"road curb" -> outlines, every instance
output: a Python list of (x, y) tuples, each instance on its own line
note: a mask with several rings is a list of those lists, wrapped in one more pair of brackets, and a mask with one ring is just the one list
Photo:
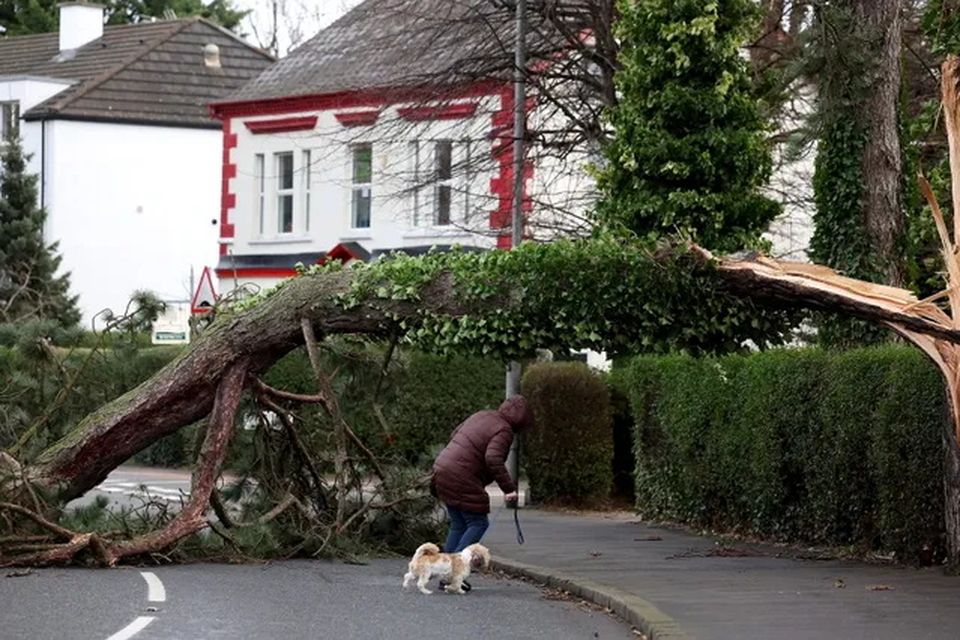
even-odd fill
[(611, 610), (630, 624), (641, 631), (651, 640), (694, 640), (681, 629), (678, 622), (660, 610), (647, 600), (613, 587), (546, 568), (527, 564), (500, 557), (493, 557), (491, 563), (492, 568), (511, 575), (527, 578), (550, 587), (562, 589), (579, 597)]

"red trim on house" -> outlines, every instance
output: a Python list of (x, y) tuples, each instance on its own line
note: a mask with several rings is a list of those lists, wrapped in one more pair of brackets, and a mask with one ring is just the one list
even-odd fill
[(479, 103), (473, 102), (434, 106), (428, 106), (401, 108), (397, 110), (399, 117), (406, 120), (416, 122), (438, 120), (447, 120), (467, 118), (473, 116), (477, 110)]
[(219, 278), (243, 277), (248, 278), (282, 278), (296, 276), (297, 272), (295, 268), (287, 268), (283, 267), (277, 268), (270, 268), (248, 267), (246, 268), (220, 268), (216, 269), (216, 273)]
[[(499, 167), (498, 174), (490, 180), (490, 191), (497, 199), (497, 209), (490, 214), (489, 228), (497, 232), (497, 248), (510, 249), (512, 242), (512, 213), (514, 170), (513, 137), (513, 120), (514, 96), (512, 88), (506, 87), (500, 91), (500, 109), (493, 113), (491, 120), (491, 129), (487, 136), (494, 141), (491, 152)], [(533, 178), (534, 166), (531, 160), (525, 159), (523, 166), (523, 178), (524, 183), (521, 210), (524, 214), (528, 214), (533, 210), (532, 200), (528, 194), (527, 182)], [(528, 113), (534, 108), (535, 100), (529, 97), (525, 102), (525, 108)]]
[(261, 134), (311, 130), (315, 128), (318, 117), (314, 115), (312, 116), (301, 116), (266, 120), (248, 121), (244, 123), (247, 129), (254, 134)]
[(340, 124), (345, 127), (368, 126), (375, 124), (380, 114), (380, 110), (369, 110), (365, 111), (340, 112), (333, 114)]
[(339, 243), (328, 252), (327, 252), (325, 256), (318, 261), (318, 264), (325, 264), (329, 260), (336, 260), (344, 264), (352, 260), (362, 259), (362, 256), (356, 254), (347, 247), (343, 243)]
[(220, 225), (220, 255), (226, 255), (228, 240), (235, 237), (235, 227), (231, 220), (231, 211), (235, 206), (236, 197), (230, 188), (230, 180), (236, 177), (237, 173), (236, 164), (231, 162), (230, 151), (237, 146), (237, 135), (231, 131), (232, 123), (230, 119), (224, 119), (223, 124), (223, 142), (222, 165)]
[(379, 107), (387, 104), (407, 102), (423, 102), (435, 99), (453, 100), (484, 96), (498, 93), (504, 85), (495, 81), (483, 81), (457, 87), (442, 87), (429, 86), (369, 89), (332, 93), (282, 97), (245, 101), (214, 103), (209, 105), (211, 116), (221, 119), (239, 116), (262, 115), (366, 107)]

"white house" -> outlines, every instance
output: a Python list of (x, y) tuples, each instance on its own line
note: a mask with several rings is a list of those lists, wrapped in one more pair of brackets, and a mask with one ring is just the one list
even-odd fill
[[(366, 0), (245, 86), (210, 107), (223, 123), (223, 196), (220, 229), (219, 290), (228, 291), (248, 282), (264, 288), (294, 274), (297, 263), (307, 265), (332, 258), (369, 260), (398, 249), (415, 255), (435, 247), (442, 250), (454, 245), (477, 249), (509, 246), (513, 177), (512, 130), (514, 100), (509, 71), (510, 23), (471, 30), (471, 13), (485, 3), (432, 0)], [(575, 192), (592, 194), (595, 188), (584, 166), (589, 157), (584, 152), (580, 166), (554, 164), (546, 153), (527, 160), (524, 169), (524, 211), (528, 221), (544, 221)], [(449, 71), (490, 54), (491, 46), (509, 60), (505, 73), (470, 82)], [(526, 107), (532, 128), (550, 129), (534, 93)], [(573, 200), (589, 207), (590, 197)]]
[[(331, 258), (371, 259), (398, 249), (416, 255), (435, 247), (442, 250), (457, 245), (475, 250), (509, 246), (513, 176), (512, 134), (514, 97), (507, 70), (502, 79), (444, 80), (441, 76), (465, 56), (497, 43), (485, 29), (465, 27), (457, 12), (469, 10), (470, 3), (365, 1), (238, 91), (211, 106), (224, 125), (223, 182), (225, 186), (220, 231), (219, 289), (228, 290), (246, 282), (266, 287), (295, 273), (296, 263), (310, 264)], [(560, 175), (546, 160), (539, 164), (526, 160), (524, 210), (527, 215), (546, 216), (552, 198), (562, 198), (581, 175)], [(537, 103), (532, 99), (527, 106), (532, 121), (537, 122)], [(534, 202), (544, 203), (543, 210), (534, 211)], [(538, 178), (551, 175), (549, 183)]]
[(45, 238), (59, 242), (65, 270), (70, 271), (86, 324), (105, 307), (121, 314), (133, 290), (149, 289), (166, 299), (189, 299), (192, 270), (199, 276), (203, 266), (215, 263), (219, 221), (222, 138), (220, 123), (210, 117), (206, 104), (250, 81), (272, 62), (272, 58), (212, 23), (196, 18), (104, 27), (103, 7), (83, 2), (60, 4), (60, 33), (0, 38), (0, 133), (4, 139), (20, 135), (26, 152), (33, 154), (29, 170), (40, 175), (40, 199), (48, 214)]

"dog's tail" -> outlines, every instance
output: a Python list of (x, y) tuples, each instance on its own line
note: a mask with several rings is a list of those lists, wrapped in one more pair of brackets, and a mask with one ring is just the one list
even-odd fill
[(439, 555), (440, 551), (439, 547), (435, 544), (431, 543), (424, 543), (418, 547), (413, 556), (413, 562), (425, 556)]

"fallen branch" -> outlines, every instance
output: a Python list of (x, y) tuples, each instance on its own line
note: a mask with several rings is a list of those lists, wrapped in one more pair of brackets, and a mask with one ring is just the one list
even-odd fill
[(7, 502), (0, 502), (0, 510), (9, 511), (20, 515), (32, 521), (41, 527), (49, 531), (57, 537), (67, 541), (74, 539), (79, 534), (52, 522), (41, 515), (37, 513), (19, 505)]
[(263, 381), (259, 378), (254, 378), (254, 384), (258, 390), (268, 395), (281, 400), (288, 400), (303, 403), (318, 403), (324, 405), (328, 402), (327, 398), (321, 394), (314, 395), (300, 394), (274, 388)]
[(183, 509), (161, 530), (149, 533), (129, 541), (109, 546), (105, 551), (106, 564), (112, 566), (122, 557), (156, 551), (167, 547), (174, 542), (207, 527), (205, 515), (222, 463), (226, 456), (228, 444), (233, 432), (236, 413), (242, 394), (247, 373), (247, 363), (241, 362), (232, 366), (225, 374), (218, 388), (203, 444), (192, 479), (190, 497)]

